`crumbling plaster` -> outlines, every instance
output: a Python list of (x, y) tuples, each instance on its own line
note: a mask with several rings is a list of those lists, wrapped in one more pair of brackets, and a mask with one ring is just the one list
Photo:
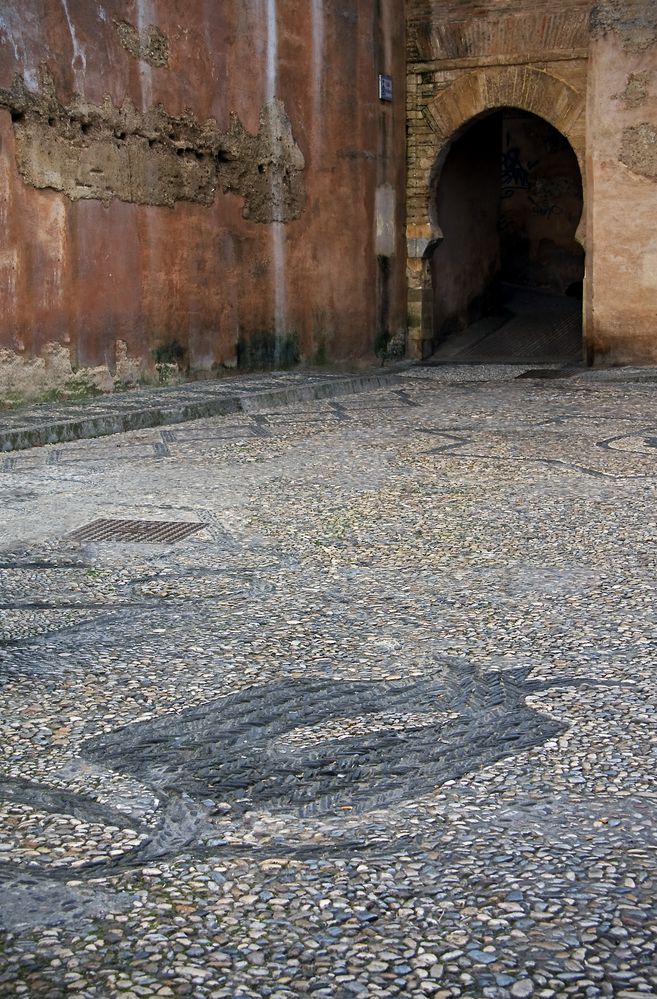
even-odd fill
[(16, 139), (17, 167), (24, 182), (36, 188), (62, 191), (70, 200), (91, 199), (170, 207), (180, 200), (211, 206), (218, 189), (244, 197), (244, 217), (260, 223), (286, 222), (300, 217), (305, 205), (304, 156), (293, 138), (291, 124), (281, 100), (274, 99), (262, 107), (257, 135), (248, 133), (234, 113), (228, 130), (222, 132), (213, 118), (201, 123), (192, 112), (172, 116), (159, 104), (142, 114), (127, 98), (119, 109), (107, 97), (101, 105), (93, 105), (78, 96), (68, 106), (58, 100), (50, 72), (41, 70), (41, 87), (37, 92), (30, 90), (19, 76), (8, 90), (0, 88), (0, 106), (10, 111)]
[(651, 48), (657, 41), (657, 8), (651, 0), (604, 0), (592, 6), (590, 22), (592, 39), (604, 38), (608, 33), (615, 33), (621, 40), (623, 48), (626, 52), (639, 54)]
[[(237, 0), (187, 5), (171, 0), (44, 3), (40, 0), (6, 0), (0, 19), (0, 259), (0, 381), (16, 390), (28, 369), (34, 384), (55, 392), (81, 371), (104, 385), (172, 375), (175, 363), (183, 376), (218, 373), (237, 364), (268, 367), (288, 363), (372, 362), (378, 343), (404, 332), (406, 314), (403, 255), (405, 91), (404, 82), (404, 10), (397, 0), (335, 0), (310, 4), (246, 3)], [(394, 79), (395, 101), (378, 101), (377, 72), (389, 73)], [(124, 342), (132, 371), (124, 373), (116, 342)]]
[(620, 155), (620, 161), (634, 173), (653, 179), (657, 179), (657, 127), (651, 122), (642, 122), (637, 125), (627, 127), (623, 130)]
[(71, 346), (53, 342), (46, 344), (39, 356), (27, 356), (24, 352), (0, 348), (0, 406), (11, 406), (35, 399), (52, 398), (77, 398), (99, 392), (110, 392), (116, 389), (134, 386), (143, 378), (141, 362), (129, 356), (127, 344), (121, 340), (115, 342), (115, 354), (112, 372), (107, 364), (80, 368), (75, 365)]
[(160, 68), (168, 65), (169, 57), (169, 38), (155, 25), (149, 25), (147, 29), (140, 33), (138, 29), (128, 22), (120, 19), (114, 19), (114, 24), (121, 44), (126, 51), (135, 58), (145, 61), (151, 66)]

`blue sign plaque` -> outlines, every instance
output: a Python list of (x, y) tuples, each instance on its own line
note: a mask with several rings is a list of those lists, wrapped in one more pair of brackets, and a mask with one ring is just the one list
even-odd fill
[(383, 101), (392, 102), (393, 100), (393, 79), (391, 75), (379, 74), (379, 99)]

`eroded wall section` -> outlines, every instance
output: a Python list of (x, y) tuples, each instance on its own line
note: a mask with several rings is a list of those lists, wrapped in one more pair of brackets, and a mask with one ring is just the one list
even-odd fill
[(171, 207), (180, 200), (211, 206), (218, 190), (244, 198), (243, 216), (259, 222), (287, 222), (300, 217), (305, 206), (304, 156), (294, 139), (283, 102), (275, 98), (261, 109), (257, 134), (249, 134), (234, 113), (228, 129), (222, 132), (213, 118), (201, 124), (191, 111), (171, 116), (160, 104), (140, 113), (129, 98), (118, 108), (107, 98), (102, 105), (92, 105), (78, 95), (68, 106), (59, 101), (51, 74), (42, 66), (39, 90), (31, 91), (19, 75), (9, 89), (0, 88), (0, 107), (9, 110), (14, 128), (17, 169), (27, 186), (61, 191), (71, 200), (89, 199)]

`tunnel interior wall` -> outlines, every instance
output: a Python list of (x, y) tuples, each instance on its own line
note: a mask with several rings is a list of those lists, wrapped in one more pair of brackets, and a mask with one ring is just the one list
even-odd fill
[[(66, 3), (8, 0), (0, 12), (0, 398), (41, 395), (66, 385), (106, 389), (147, 378), (310, 363), (367, 361), (402, 337), (405, 324), (404, 243), (404, 17), (396, 0), (317, 0), (301, 5), (291, 0), (231, 0), (181, 5), (174, 0), (70, 0)], [(378, 72), (393, 76), (394, 101), (379, 101)]]
[(508, 110), (502, 114), (501, 189), (499, 228), (500, 234), (501, 280), (517, 285), (562, 294), (575, 290), (582, 282), (584, 274), (584, 253), (575, 236), (582, 214), (583, 205), (582, 180), (576, 156), (567, 139), (543, 120), (529, 115)]
[(496, 115), (478, 123), (455, 141), (448, 153), (436, 190), (436, 216), (443, 238), (433, 255), (431, 263), (434, 301), (434, 327), (437, 340), (466, 327), (488, 313), (494, 306), (496, 285), (500, 269), (500, 244), (498, 232), (500, 191), (501, 129)]

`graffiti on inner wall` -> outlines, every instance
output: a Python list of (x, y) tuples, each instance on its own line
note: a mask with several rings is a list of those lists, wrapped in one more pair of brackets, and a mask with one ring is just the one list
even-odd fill
[[(571, 178), (564, 177), (548, 178), (541, 177), (539, 169), (541, 162), (540, 158), (523, 160), (520, 147), (512, 144), (511, 134), (507, 131), (505, 138), (505, 148), (502, 154), (501, 172), (502, 182), (502, 200), (513, 198), (519, 192), (527, 192), (531, 215), (547, 218), (564, 213), (563, 207), (557, 202), (559, 198), (577, 196), (577, 186)], [(549, 154), (555, 151), (548, 145), (545, 151)]]
[(511, 135), (507, 131), (505, 139), (505, 148), (502, 154), (502, 197), (506, 199), (514, 196), (517, 191), (528, 191), (531, 186), (531, 175), (538, 165), (538, 160), (522, 162), (520, 147), (511, 145)]
[(582, 181), (576, 155), (567, 140), (547, 122), (518, 113), (505, 120), (502, 135), (501, 185), (499, 223), (501, 264), (504, 281), (563, 295), (582, 280), (582, 252), (574, 237), (582, 208)]
[(563, 209), (560, 205), (552, 203), (547, 200), (540, 200), (539, 198), (530, 195), (529, 200), (531, 207), (530, 208), (532, 215), (548, 218), (558, 215), (563, 214)]

